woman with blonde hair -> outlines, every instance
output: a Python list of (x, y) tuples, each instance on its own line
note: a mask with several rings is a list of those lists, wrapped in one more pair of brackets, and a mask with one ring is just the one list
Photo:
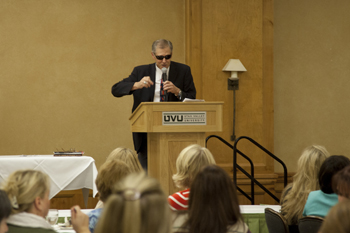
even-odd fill
[(293, 178), (293, 183), (288, 185), (284, 190), (282, 194), (281, 203), (281, 211), (287, 222), (288, 223), (290, 232), (298, 232), (298, 221), (302, 216), (303, 210), (309, 194), (312, 191), (320, 189), (318, 178), (319, 171), (322, 164), (326, 159), (330, 155), (324, 146), (314, 145), (304, 149), (298, 161), (297, 171)]
[[(114, 149), (109, 155), (106, 160), (106, 162), (112, 161), (113, 160), (117, 160), (125, 162), (129, 167), (130, 171), (130, 173), (138, 173), (143, 171), (143, 169), (139, 161), (135, 152), (130, 149), (122, 147), (117, 147), (119, 148)], [(95, 209), (103, 208), (103, 202), (101, 201), (99, 201), (96, 206)]]
[(114, 160), (116, 159), (120, 160), (124, 162), (130, 167), (131, 171), (131, 172), (135, 173), (143, 171), (143, 170), (135, 152), (130, 149), (122, 147), (118, 147), (111, 152), (107, 158), (106, 161)]
[(174, 211), (183, 210), (187, 210), (188, 206), (188, 199), (190, 194), (190, 190), (189, 188), (193, 180), (199, 171), (205, 166), (209, 165), (216, 164), (214, 157), (208, 149), (199, 145), (195, 144), (187, 147), (182, 150), (179, 155), (176, 161), (176, 165), (177, 173), (172, 176), (173, 180), (176, 186), (184, 190), (169, 196), (168, 200), (170, 208)]
[(157, 180), (146, 176), (144, 172), (137, 174), (132, 174), (116, 184), (112, 193), (105, 204), (105, 208), (99, 221), (96, 226), (95, 233), (104, 233), (106, 232), (113, 233), (166, 233), (170, 232), (170, 211), (167, 205), (166, 197), (161, 188)]
[(20, 170), (11, 174), (8, 178), (3, 188), (7, 194), (12, 205), (12, 214), (7, 221), (10, 233), (53, 233), (55, 232), (49, 223), (45, 219), (50, 207), (49, 193), (50, 191), (50, 180), (47, 175), (40, 171), (32, 170)]
[[(112, 190), (115, 184), (119, 181), (126, 177), (128, 174), (132, 173), (131, 168), (124, 162), (116, 159), (114, 160), (108, 160), (100, 167), (99, 172), (95, 181), (97, 189), (99, 193), (100, 202), (105, 203), (110, 195), (112, 194)], [(91, 211), (88, 215), (89, 217), (89, 228), (91, 233), (93, 233), (95, 226), (98, 221), (103, 210), (103, 208), (101, 207)]]

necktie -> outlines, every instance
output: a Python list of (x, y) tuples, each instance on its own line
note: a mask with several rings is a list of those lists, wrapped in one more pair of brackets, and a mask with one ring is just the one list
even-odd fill
[(165, 93), (163, 87), (163, 81), (161, 78), (160, 91), (160, 102), (164, 102), (165, 100)]

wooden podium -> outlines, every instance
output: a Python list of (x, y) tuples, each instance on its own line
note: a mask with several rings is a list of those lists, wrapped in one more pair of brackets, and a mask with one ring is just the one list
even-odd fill
[(172, 175), (176, 173), (176, 160), (182, 149), (192, 144), (198, 144), (205, 147), (205, 132), (218, 132), (222, 131), (223, 113), (223, 102), (142, 102), (129, 118), (132, 132), (145, 132), (148, 136), (148, 174), (158, 179), (164, 191), (168, 195), (178, 191), (172, 180)]

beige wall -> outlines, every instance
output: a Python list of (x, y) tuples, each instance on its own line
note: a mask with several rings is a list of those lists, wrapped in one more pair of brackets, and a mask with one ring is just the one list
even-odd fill
[[(0, 154), (49, 154), (57, 148), (84, 150), (87, 155), (94, 157), (99, 166), (111, 150), (118, 146), (133, 147), (128, 119), (131, 111), (132, 97), (114, 98), (110, 93), (111, 85), (129, 75), (135, 65), (153, 62), (150, 55), (150, 47), (153, 40), (164, 37), (173, 41), (175, 49), (173, 58), (177, 61), (189, 64), (192, 68), (199, 98), (203, 98), (208, 101), (224, 101), (224, 131), (218, 134), (229, 141), (232, 134), (233, 92), (227, 89), (227, 79), (231, 73), (221, 71), (229, 58), (240, 58), (248, 71), (240, 74), (240, 87), (237, 93), (237, 109), (236, 136), (248, 135), (273, 151), (272, 39), (273, 23), (273, 1), (220, 0), (216, 1), (206, 0), (173, 0), (128, 1), (124, 0), (114, 1), (71, 0), (63, 1), (31, 0), (25, 1), (0, 1), (0, 29), (5, 36), (0, 37), (0, 64), (2, 64), (0, 94), (1, 117)], [(209, 147), (220, 164), (229, 170), (232, 165), (232, 151), (222, 148), (220, 143), (210, 142)], [(242, 148), (248, 148), (261, 170), (272, 170), (271, 163), (244, 143)]]
[[(350, 131), (350, 110), (349, 105), (350, 75), (350, 13), (350, 1), (341, 1), (313, 0), (309, 1), (299, 0), (293, 1), (281, 0), (274, 2), (275, 21), (274, 28), (274, 97), (275, 119), (275, 154), (281, 157), (287, 164), (290, 171), (296, 171), (296, 163), (303, 149), (308, 146), (314, 144), (324, 145), (331, 154), (341, 154), (350, 156), (350, 146), (348, 142)], [(276, 171), (281, 171), (280, 167), (275, 165)]]
[[(111, 150), (118, 146), (133, 147), (128, 120), (131, 109), (132, 97), (114, 98), (110, 93), (111, 85), (129, 75), (135, 65), (153, 62), (150, 55), (150, 46), (153, 40), (164, 37), (174, 41), (174, 60), (184, 63), (186, 47), (185, 8), (189, 2), (184, 0), (114, 1), (100, 1), (86, 0), (78, 1), (16, 0), (12, 1), (0, 1), (0, 81), (0, 154), (49, 154), (57, 148), (76, 148), (95, 158), (99, 166)], [(237, 136), (248, 135), (271, 146), (274, 132), (274, 153), (285, 160), (290, 171), (295, 171), (296, 161), (304, 147), (316, 143), (326, 146), (332, 154), (350, 155), (350, 149), (346, 142), (349, 130), (349, 111), (347, 107), (347, 92), (350, 88), (349, 49), (350, 3), (346, 1), (329, 2), (324, 0), (303, 1), (299, 0), (291, 2), (286, 0), (274, 1), (274, 130), (272, 134), (263, 128), (266, 122), (264, 112), (270, 106), (264, 102), (265, 79), (270, 76), (264, 74), (264, 34), (265, 6), (270, 1), (236, 1), (221, 0), (216, 2), (191, 0), (200, 9), (199, 22), (201, 44), (192, 44), (192, 50), (201, 50), (202, 62), (196, 66), (191, 60), (186, 61), (192, 67), (200, 67), (203, 73), (201, 77), (194, 77), (200, 92), (200, 97), (208, 100), (225, 101), (225, 129), (222, 134), (228, 141), (231, 134), (232, 120), (232, 91), (227, 91), (227, 74), (221, 71), (228, 58), (240, 58), (249, 71), (241, 75), (240, 89), (237, 93)], [(230, 153), (219, 149), (219, 163), (229, 162)], [(258, 130), (251, 127), (250, 122), (257, 126)], [(209, 149), (216, 150), (216, 144)], [(211, 69), (207, 67), (215, 62)], [(281, 169), (276, 165), (276, 172)]]
[(146, 1), (110, 0), (101, 1), (87, 0), (29, 0), (23, 1), (15, 0), (13, 1), (0, 1), (0, 80), (0, 155), (25, 154), (50, 154), (57, 148), (84, 150), (85, 154), (95, 158), (99, 167), (111, 150), (118, 146), (133, 147), (128, 119), (131, 112), (132, 96), (116, 99), (109, 93), (112, 85), (130, 74), (134, 66), (153, 62), (150, 54), (152, 41), (162, 37), (172, 40), (174, 47), (174, 60), (185, 62), (185, 0), (150, 0)]
[[(275, 154), (285, 161), (290, 172), (296, 171), (296, 162), (303, 148), (312, 144), (324, 144), (331, 154), (350, 155), (350, 147), (347, 142), (350, 130), (350, 110), (348, 106), (348, 93), (350, 89), (350, 13), (350, 1), (302, 0), (255, 1), (237, 0), (150, 0), (146, 1), (110, 0), (99, 1), (89, 0), (15, 0), (0, 2), (0, 155), (23, 154), (50, 154), (57, 148), (84, 150), (86, 154), (95, 158), (99, 167), (110, 151), (119, 146), (133, 147), (128, 119), (131, 111), (132, 97), (114, 98), (110, 92), (111, 85), (128, 76), (135, 65), (151, 63), (150, 48), (153, 40), (163, 37), (172, 40), (174, 44), (174, 60), (190, 64), (196, 74), (194, 78), (200, 97), (210, 101), (224, 101), (224, 131), (218, 134), (229, 140), (232, 133), (232, 91), (227, 91), (227, 79), (230, 74), (220, 71), (229, 58), (240, 58), (248, 71), (240, 75), (240, 88), (237, 92), (237, 136), (251, 136), (265, 146), (274, 149)], [(215, 142), (208, 144), (218, 162), (230, 170), (233, 152), (220, 148), (221, 144)], [(264, 169), (270, 170), (269, 161), (254, 152), (254, 160)], [(274, 57), (270, 54), (273, 31)], [(280, 172), (282, 168), (276, 164), (275, 171)], [(273, 59), (274, 73), (270, 68)]]

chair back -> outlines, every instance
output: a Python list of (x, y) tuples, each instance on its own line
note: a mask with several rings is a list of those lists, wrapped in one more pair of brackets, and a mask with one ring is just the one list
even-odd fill
[(265, 208), (265, 218), (267, 226), (269, 233), (289, 233), (288, 226), (286, 221), (282, 214), (270, 208)]
[(300, 233), (317, 233), (319, 230), (324, 220), (324, 218), (315, 216), (307, 216), (300, 219), (299, 220), (299, 225), (298, 223)]

